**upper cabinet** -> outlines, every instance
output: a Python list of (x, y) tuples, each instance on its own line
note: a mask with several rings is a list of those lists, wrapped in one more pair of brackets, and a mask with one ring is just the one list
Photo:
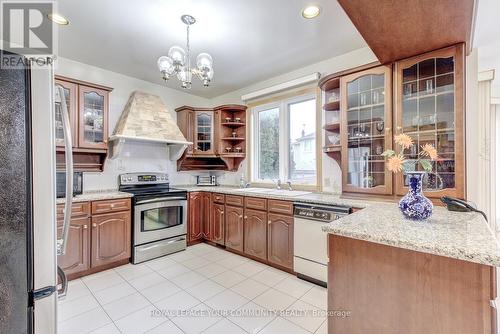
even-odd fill
[[(104, 162), (107, 155), (109, 100), (109, 95), (111, 88), (64, 77), (56, 76), (55, 81), (55, 86), (63, 88), (69, 114), (72, 138), (74, 167), (75, 171), (102, 171)], [(62, 117), (60, 113), (60, 109), (56, 107), (55, 124), (56, 153), (57, 167), (59, 170), (64, 169), (65, 160), (64, 137)]]
[(176, 109), (177, 115), (177, 123), (181, 131), (188, 141), (192, 142), (183, 155), (178, 161), (178, 170), (182, 171), (191, 170), (223, 170), (236, 171), (242, 161), (245, 157), (246, 145), (246, 106), (240, 105), (225, 105), (212, 108), (196, 108), (187, 106), (183, 106)]
[(85, 148), (107, 149), (108, 129), (108, 91), (94, 87), (89, 86), (79, 85), (79, 132), (79, 147)]
[(193, 154), (198, 155), (206, 155), (210, 156), (215, 154), (214, 147), (214, 114), (213, 110), (205, 110), (201, 111), (195, 111), (194, 140), (194, 145)]
[[(57, 79), (55, 79), (55, 84), (56, 88), (63, 88), (65, 99), (67, 106), (70, 120), (70, 124), (72, 129), (72, 146), (75, 147), (78, 145), (78, 132), (74, 129), (78, 129), (78, 112), (77, 108), (78, 94), (78, 85), (74, 83)], [(64, 146), (64, 132), (63, 121), (61, 113), (61, 109), (56, 108), (55, 119), (55, 140), (57, 146)]]
[(343, 185), (343, 191), (348, 192), (383, 194), (392, 194), (392, 175), (385, 167), (385, 161), (382, 153), (386, 150), (392, 148), (392, 101), (391, 97), (392, 75), (392, 68), (388, 66), (381, 66), (345, 76), (340, 79), (341, 97), (341, 114), (342, 124), (341, 128)]
[[(405, 157), (410, 160), (418, 157), (421, 147), (426, 144), (432, 144), (437, 150), (440, 159), (433, 163), (433, 172), (428, 174), (427, 189), (426, 195), (432, 197), (440, 197), (446, 195), (460, 198), (464, 198), (464, 177), (465, 173), (464, 158), (464, 48), (463, 44), (421, 55), (410, 59), (397, 62), (395, 67), (396, 89), (395, 118), (395, 129), (397, 134), (406, 133), (414, 140), (415, 144), (410, 150), (405, 151)], [(395, 179), (396, 183), (396, 194), (401, 195), (407, 193), (407, 180), (401, 175), (397, 175)]]
[[(365, 67), (328, 75), (319, 84), (324, 96), (323, 115), (325, 142), (324, 152), (337, 160), (342, 169), (342, 192), (347, 193), (384, 195), (404, 195), (408, 192), (407, 181), (403, 173), (391, 174), (386, 168), (383, 152), (394, 147), (394, 135), (405, 133), (413, 139), (415, 145), (403, 152), (405, 159), (414, 164), (417, 171), (423, 169), (416, 162), (423, 145), (430, 144), (436, 148), (439, 158), (432, 163), (433, 168), (424, 181), (424, 194), (431, 198), (439, 198), (445, 195), (460, 198), (465, 198), (465, 178), (464, 101), (464, 43), (407, 59), (389, 65)], [(336, 88), (340, 86), (339, 103), (337, 99)], [(337, 102), (340, 106), (340, 116), (336, 110)], [(340, 123), (340, 134), (337, 133), (338, 123)], [(338, 153), (338, 145), (342, 149)]]

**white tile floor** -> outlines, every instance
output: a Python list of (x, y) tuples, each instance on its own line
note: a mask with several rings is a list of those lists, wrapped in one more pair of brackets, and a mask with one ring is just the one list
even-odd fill
[(327, 333), (326, 318), (325, 314), (327, 297), (326, 289), (301, 280), (287, 273), (206, 244), (197, 244), (184, 251), (138, 265), (129, 264), (69, 282), (68, 296), (58, 304), (59, 334), (95, 333), (105, 334), (118, 333), (160, 333), (164, 334), (191, 333), (237, 334), (241, 333), (280, 334)]

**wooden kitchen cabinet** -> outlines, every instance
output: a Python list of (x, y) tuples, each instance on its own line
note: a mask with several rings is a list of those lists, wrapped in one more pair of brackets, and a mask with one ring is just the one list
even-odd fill
[[(437, 150), (439, 160), (433, 163), (432, 173), (428, 173), (429, 179), (425, 186), (425, 196), (437, 198), (444, 196), (461, 198), (465, 197), (464, 96), (464, 45), (462, 44), (432, 52), (397, 62), (394, 70), (396, 81), (395, 126), (396, 134), (404, 133), (410, 136), (414, 141), (415, 145), (404, 152), (406, 159), (415, 161), (421, 151), (421, 146), (431, 143)], [(397, 195), (403, 195), (407, 193), (407, 180), (401, 173), (395, 176), (395, 191)], [(416, 166), (417, 170), (421, 170), (421, 166)]]
[(244, 213), (244, 253), (254, 257), (267, 261), (267, 213), (268, 212), (245, 208)]
[(202, 227), (203, 233), (203, 238), (208, 240), (212, 240), (213, 232), (211, 226), (211, 203), (212, 205), (211, 193), (205, 192), (203, 192), (202, 195), (201, 218)]
[(177, 167), (179, 171), (198, 170), (223, 170), (236, 171), (245, 157), (246, 144), (246, 106), (238, 105), (223, 105), (213, 108), (200, 108), (187, 106), (183, 106), (176, 109), (177, 117), (177, 123), (181, 131), (188, 141), (193, 143), (187, 149), (177, 163)]
[[(109, 94), (112, 90), (112, 88), (65, 77), (59, 76), (55, 76), (55, 86), (63, 88), (69, 112), (72, 137), (74, 167), (75, 171), (102, 171), (104, 162), (107, 155), (109, 101)], [(56, 166), (58, 170), (65, 170), (65, 165), (64, 153), (65, 155), (62, 117), (58, 108), (56, 108), (55, 132), (56, 140)]]
[(130, 258), (131, 252), (131, 218), (130, 211), (98, 215), (92, 217), (92, 231), (91, 266), (96, 267), (105, 265), (122, 260)]
[(243, 244), (244, 228), (243, 217), (244, 210), (242, 207), (238, 207), (227, 205), (225, 207), (225, 244), (227, 248), (241, 252), (243, 252)]
[(203, 202), (203, 192), (189, 192), (188, 215), (188, 242), (192, 243), (203, 239), (203, 219), (204, 215), (202, 214)]
[(225, 233), (225, 213), (223, 204), (212, 203), (211, 210), (210, 229), (211, 233), (210, 234), (211, 238), (210, 240), (220, 245), (224, 245), (225, 236), (224, 231)]
[[(70, 120), (70, 124), (72, 132), (72, 147), (77, 147), (78, 145), (78, 85), (72, 82), (55, 79), (55, 84), (56, 88), (63, 88), (65, 100), (67, 105)], [(56, 146), (64, 146), (64, 131), (63, 120), (61, 110), (57, 108), (55, 115), (55, 138)]]
[(293, 216), (269, 213), (268, 217), (267, 238), (267, 258), (269, 263), (282, 267), (284, 267), (293, 270), (293, 258), (294, 222)]
[[(81, 218), (72, 218), (71, 220), (67, 243), (66, 254), (58, 256), (57, 260), (58, 264), (65, 273), (71, 279), (73, 275), (81, 272), (86, 271), (90, 268), (90, 242), (91, 238), (90, 231), (90, 218), (86, 217)], [(59, 239), (62, 235), (63, 221), (59, 219), (57, 226), (57, 233)]]
[[(131, 256), (131, 215), (130, 206), (132, 201), (128, 198), (118, 199), (73, 203), (71, 220), (66, 252), (64, 256), (58, 256), (58, 264), (70, 279), (76, 278), (126, 263)], [(57, 234), (61, 236), (63, 225), (63, 212), (64, 204), (57, 204)]]
[(341, 104), (342, 184), (343, 191), (348, 192), (387, 195), (393, 193), (392, 174), (385, 168), (385, 158), (381, 155), (385, 150), (392, 149), (392, 66), (380, 66), (341, 77), (340, 84)]

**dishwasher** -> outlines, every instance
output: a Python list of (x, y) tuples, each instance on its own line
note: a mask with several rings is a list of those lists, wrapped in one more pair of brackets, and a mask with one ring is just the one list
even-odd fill
[(351, 213), (353, 208), (345, 206), (323, 205), (315, 205), (303, 203), (294, 203), (294, 270), (299, 278), (309, 281), (322, 286), (326, 287), (327, 283), (327, 264), (328, 260), (327, 251), (327, 233), (322, 231), (322, 225), (329, 223)]

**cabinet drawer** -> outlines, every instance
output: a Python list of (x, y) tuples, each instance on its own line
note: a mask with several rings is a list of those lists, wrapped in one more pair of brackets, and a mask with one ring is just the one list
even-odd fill
[[(88, 216), (90, 213), (90, 203), (88, 202), (77, 202), (72, 204), (71, 216), (73, 217)], [(57, 207), (56, 212), (57, 216), (57, 220), (64, 219), (64, 208), (65, 204), (58, 204)]]
[(245, 208), (247, 208), (259, 210), (267, 210), (267, 199), (263, 198), (247, 197), (245, 197)]
[(244, 202), (243, 200), (243, 196), (227, 195), (226, 194), (225, 202), (227, 205), (238, 206), (243, 206)]
[(225, 195), (216, 193), (215, 192), (212, 196), (213, 202), (221, 204), (224, 204), (225, 202)]
[(269, 211), (272, 212), (279, 213), (287, 215), (293, 215), (293, 202), (287, 201), (275, 200), (269, 199), (271, 200), (268, 200)]
[(97, 214), (113, 212), (121, 211), (130, 210), (131, 206), (130, 198), (125, 198), (123, 199), (95, 201), (92, 202), (92, 214)]

